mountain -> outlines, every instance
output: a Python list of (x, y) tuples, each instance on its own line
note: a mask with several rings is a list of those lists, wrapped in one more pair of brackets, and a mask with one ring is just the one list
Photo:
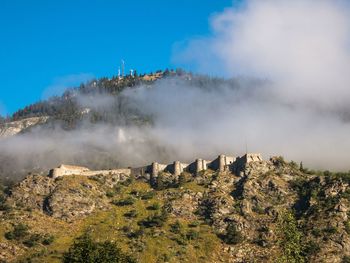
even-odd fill
[[(129, 165), (140, 165), (154, 160), (169, 161), (174, 158), (175, 147), (166, 147), (152, 128), (157, 127), (157, 115), (169, 107), (167, 103), (155, 112), (147, 108), (163, 100), (161, 96), (162, 90), (166, 91), (172, 88), (183, 94), (187, 91), (191, 94), (195, 92), (201, 94), (220, 94), (218, 87), (234, 91), (240, 89), (241, 82), (236, 79), (223, 79), (191, 74), (179, 69), (175, 71), (171, 70), (158, 71), (154, 73), (121, 77), (103, 78), (92, 80), (79, 86), (67, 89), (61, 96), (57, 96), (35, 103), (17, 111), (10, 117), (0, 122), (0, 178), (22, 179), (28, 172), (41, 172), (61, 163), (70, 163), (96, 169), (114, 168)], [(137, 100), (140, 96), (144, 96), (142, 103)], [(157, 90), (155, 95), (151, 90)], [(172, 105), (175, 109), (178, 105)]]
[(223, 169), (216, 165), (216, 160), (208, 163), (207, 169), (195, 172), (188, 167), (177, 176), (172, 169), (153, 164), (148, 167), (164, 167), (156, 173), (139, 169), (130, 174), (131, 169), (95, 172), (80, 167), (66, 166), (59, 168), (73, 173), (54, 177), (48, 173), (30, 175), (14, 186), (2, 187), (0, 237), (0, 259), (4, 262), (60, 262), (68, 257), (77, 256), (77, 247), (84, 249), (93, 244), (117, 246), (121, 255), (128, 255), (126, 261), (101, 261), (109, 262), (348, 262), (350, 253), (350, 223), (349, 219), (350, 199), (349, 188), (350, 174), (344, 173), (333, 174), (327, 171), (315, 173), (295, 164), (284, 161), (282, 157), (274, 157), (266, 161), (246, 155), (226, 164)]

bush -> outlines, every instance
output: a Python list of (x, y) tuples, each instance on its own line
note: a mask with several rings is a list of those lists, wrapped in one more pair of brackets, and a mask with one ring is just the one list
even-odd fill
[(235, 224), (231, 223), (227, 226), (226, 230), (226, 234), (223, 238), (224, 242), (228, 244), (233, 244), (233, 245), (241, 243), (244, 239), (242, 235), (237, 229)]
[(125, 180), (126, 181), (121, 182), (121, 185), (125, 186), (129, 186), (130, 185), (134, 182), (134, 178), (131, 177)]
[(88, 234), (84, 234), (84, 235), (76, 239), (73, 244), (69, 249), (69, 251), (64, 254), (63, 261), (65, 263), (126, 263), (135, 263), (136, 261), (129, 256), (123, 253), (117, 245), (109, 241), (101, 242), (94, 242)]
[(199, 235), (199, 234), (198, 232), (193, 230), (189, 230), (186, 234), (186, 238), (189, 240), (193, 240), (198, 239)]
[(160, 205), (159, 203), (156, 203), (152, 204), (153, 205), (147, 207), (147, 210), (159, 210), (161, 206)]
[(280, 259), (286, 262), (297, 263), (301, 263), (305, 261), (305, 260), (302, 254), (303, 250), (301, 242), (302, 234), (300, 230), (298, 229), (297, 222), (293, 213), (287, 211), (279, 216), (278, 221), (278, 229), (280, 236), (280, 246), (283, 252), (283, 257)]
[(43, 238), (41, 243), (44, 245), (50, 245), (54, 240), (54, 236), (50, 235), (48, 236), (46, 236)]
[(333, 226), (329, 226), (325, 228), (324, 227), (323, 231), (328, 234), (334, 234), (338, 232), (337, 228)]
[(137, 217), (137, 211), (135, 210), (131, 210), (124, 214), (125, 217), (129, 218), (133, 218)]
[(168, 216), (164, 209), (160, 214), (158, 213), (152, 216), (150, 216), (146, 218), (145, 219), (138, 222), (138, 225), (143, 226), (148, 228), (153, 227), (162, 227), (166, 221)]
[(182, 232), (183, 228), (182, 224), (177, 220), (175, 223), (170, 225), (170, 230), (172, 233), (179, 234)]
[(37, 245), (41, 238), (41, 235), (39, 234), (31, 234), (28, 239), (24, 240), (23, 243), (24, 245), (28, 247), (32, 247), (36, 245)]
[(136, 238), (141, 237), (144, 233), (144, 229), (145, 228), (141, 227), (140, 228), (134, 231), (128, 231), (127, 236), (129, 238)]
[(153, 186), (155, 189), (161, 191), (159, 190), (163, 190), (167, 187), (166, 186), (164, 182), (164, 178), (162, 174), (161, 173), (158, 175), (159, 176), (155, 178), (155, 181)]
[(311, 234), (316, 237), (320, 237), (322, 234), (321, 230), (317, 228), (313, 228), (315, 229), (312, 229)]
[(192, 228), (196, 227), (200, 225), (200, 222), (198, 221), (194, 221), (190, 223), (187, 225), (191, 228)]
[(110, 190), (106, 192), (106, 196), (109, 198), (110, 198), (114, 197), (115, 193), (114, 191), (110, 191)]
[(320, 250), (320, 246), (318, 245), (319, 244), (313, 241), (309, 241), (306, 245), (305, 247), (305, 251), (306, 255), (310, 256), (313, 255), (317, 254)]
[(14, 225), (14, 230), (5, 233), (5, 238), (9, 240), (19, 240), (25, 237), (29, 234), (28, 230), (29, 230), (28, 226), (24, 224), (20, 223), (16, 225)]
[(119, 206), (126, 206), (134, 204), (135, 202), (134, 198), (130, 197), (127, 197), (129, 198), (118, 200), (116, 200), (112, 201), (113, 204)]
[(151, 191), (147, 192), (146, 192), (142, 194), (141, 199), (144, 200), (149, 200), (154, 198), (155, 196), (155, 192)]

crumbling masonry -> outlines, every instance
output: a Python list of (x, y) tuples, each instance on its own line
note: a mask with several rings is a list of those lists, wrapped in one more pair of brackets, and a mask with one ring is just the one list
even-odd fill
[(208, 169), (215, 170), (220, 172), (229, 171), (235, 172), (239, 171), (247, 164), (251, 162), (259, 162), (263, 160), (261, 154), (256, 154), (250, 153), (240, 157), (227, 156), (222, 154), (212, 161), (208, 161), (203, 159), (197, 159), (192, 163), (189, 164), (176, 161), (171, 164), (162, 164), (155, 162), (147, 166), (136, 168), (131, 168), (108, 170), (92, 171), (85, 167), (66, 165), (61, 165), (57, 168), (52, 169), (49, 174), (51, 177), (55, 178), (68, 175), (82, 175), (87, 176), (100, 175), (119, 174), (139, 176), (148, 176), (157, 177), (162, 172), (168, 172), (178, 176), (185, 171), (193, 174), (197, 174)]

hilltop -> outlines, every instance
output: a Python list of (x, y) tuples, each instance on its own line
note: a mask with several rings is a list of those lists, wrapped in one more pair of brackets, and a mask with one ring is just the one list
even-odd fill
[[(129, 146), (135, 143), (135, 149), (145, 149), (143, 153), (138, 154), (140, 159), (132, 165), (141, 165), (150, 159), (142, 160), (152, 154), (157, 155), (154, 159), (169, 161), (173, 155), (174, 150), (166, 148), (154, 135), (147, 136), (147, 132), (157, 125), (157, 120), (152, 110), (143, 110), (150, 105), (158, 103), (163, 99), (159, 96), (153, 97), (152, 90), (162, 91), (172, 86), (183, 94), (188, 91), (190, 96), (194, 92), (205, 95), (210, 93), (219, 94), (224, 90), (228, 88), (233, 91), (240, 90), (242, 83), (236, 79), (224, 79), (192, 74), (179, 69), (175, 70), (160, 70), (154, 73), (119, 77), (103, 78), (92, 80), (77, 87), (68, 88), (61, 96), (56, 96), (33, 104), (19, 110), (9, 117), (0, 121), (0, 137), (1, 149), (7, 149), (0, 152), (0, 178), (22, 179), (28, 172), (41, 172), (60, 163), (71, 162), (94, 169), (130, 165), (135, 155), (130, 150), (125, 161), (120, 158), (124, 153), (116, 153), (114, 149), (121, 149), (127, 146), (122, 145), (124, 140), (131, 140)], [(148, 99), (143, 103), (137, 103), (137, 92), (147, 92)], [(165, 104), (158, 112), (165, 110), (170, 106)], [(117, 144), (112, 150), (109, 146), (110, 142)], [(134, 135), (135, 129), (139, 133)], [(177, 105), (171, 105), (176, 109)], [(136, 137), (130, 139), (130, 135)], [(114, 138), (112, 134), (117, 134)]]
[[(327, 172), (312, 172), (291, 162), (284, 161), (282, 157), (274, 157), (269, 160), (254, 159), (241, 163), (238, 167), (234, 162), (225, 165), (223, 170), (218, 166), (199, 171), (184, 170), (176, 177), (173, 172), (165, 170), (154, 173), (137, 173), (133, 175), (126, 172), (95, 173), (82, 175), (72, 173), (54, 178), (47, 173), (30, 175), (14, 186), (4, 189), (1, 205), (0, 244), (1, 248), (0, 257), (1, 261), (34, 262), (61, 262), (63, 256), (73, 244), (74, 240), (84, 246), (85, 239), (76, 239), (87, 234), (94, 242), (108, 241), (118, 246), (125, 255), (130, 255), (138, 262), (277, 262), (311, 262), (348, 262), (350, 253), (350, 224), (348, 212), (350, 208), (349, 188), (350, 174), (334, 174)], [(78, 167), (66, 166), (59, 168), (77, 171)]]

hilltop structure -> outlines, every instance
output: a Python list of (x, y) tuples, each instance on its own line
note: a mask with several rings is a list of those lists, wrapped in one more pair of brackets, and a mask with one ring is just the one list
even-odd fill
[(208, 169), (215, 170), (222, 172), (227, 171), (238, 172), (247, 164), (253, 162), (259, 162), (263, 161), (261, 154), (257, 153), (250, 153), (240, 157), (227, 156), (223, 154), (219, 155), (216, 159), (209, 161), (202, 159), (197, 159), (193, 162), (189, 164), (178, 161), (175, 161), (171, 164), (162, 164), (155, 162), (149, 165), (137, 168), (128, 168), (108, 170), (102, 170), (94, 171), (85, 167), (66, 165), (63, 164), (58, 167), (51, 170), (49, 176), (53, 178), (70, 175), (80, 175), (87, 176), (100, 175), (119, 174), (139, 176), (156, 177), (162, 172), (168, 172), (178, 177), (183, 172), (188, 172), (192, 174), (197, 174)]

